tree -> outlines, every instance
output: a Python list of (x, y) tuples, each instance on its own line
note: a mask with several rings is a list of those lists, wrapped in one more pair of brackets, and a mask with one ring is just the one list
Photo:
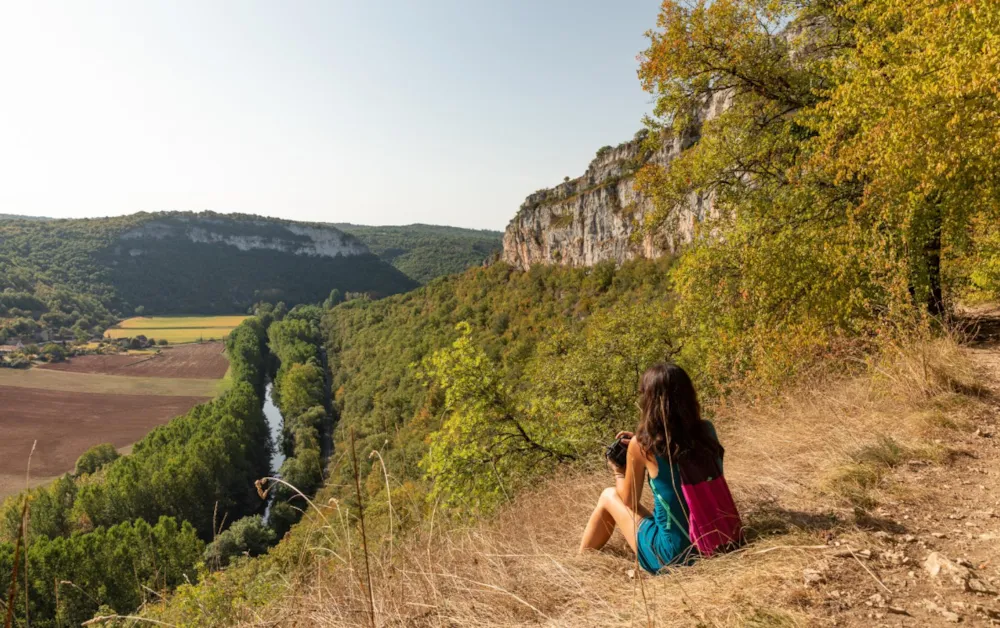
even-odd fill
[(136, 316), (144, 316), (145, 312), (145, 307), (140, 305), (136, 307), (134, 311)]
[(61, 362), (65, 360), (67, 355), (65, 350), (61, 345), (50, 343), (43, 346), (40, 352), (40, 356), (51, 362)]
[(330, 309), (343, 302), (343, 296), (340, 290), (335, 288), (336, 289), (332, 289), (328, 297), (324, 302), (324, 308)]
[[(665, 130), (665, 138), (680, 136), (698, 140), (667, 168), (648, 164), (639, 175), (640, 185), (657, 206), (646, 228), (671, 229), (679, 207), (699, 196), (713, 207), (673, 274), (679, 295), (677, 311), (687, 357), (701, 360), (712, 381), (727, 381), (750, 372), (776, 382), (836, 343), (859, 338), (892, 338), (940, 314), (949, 294), (960, 293), (968, 271), (970, 216), (997, 217), (997, 151), (993, 130), (998, 110), (996, 48), (998, 7), (924, 0), (857, 0), (841, 3), (781, 0), (701, 0), (693, 3), (666, 1), (639, 70), (644, 87), (658, 97), (652, 127)], [(944, 82), (945, 77), (976, 76), (974, 81)]]
[(489, 358), (474, 343), (469, 323), (460, 323), (457, 328), (461, 336), (449, 347), (436, 352), (422, 363), (427, 382), (444, 389), (447, 418), (431, 440), (431, 446), (421, 465), (434, 482), (433, 496), (441, 496), (445, 503), (475, 509), (489, 509), (518, 486), (532, 468), (543, 462), (560, 462), (574, 460), (577, 456), (571, 445), (562, 437), (560, 426), (555, 422), (541, 420), (531, 407), (521, 403), (510, 384), (506, 382), (504, 368)]
[(213, 542), (206, 547), (204, 554), (205, 562), (213, 568), (217, 569), (227, 566), (233, 558), (242, 555), (253, 557), (262, 554), (275, 543), (276, 539), (275, 531), (263, 523), (261, 515), (253, 515), (241, 519), (235, 522), (226, 530), (217, 536)]
[(81, 455), (76, 462), (74, 474), (78, 476), (86, 474), (91, 474), (96, 472), (106, 465), (118, 459), (120, 455), (115, 447), (109, 443), (104, 443), (92, 447)]

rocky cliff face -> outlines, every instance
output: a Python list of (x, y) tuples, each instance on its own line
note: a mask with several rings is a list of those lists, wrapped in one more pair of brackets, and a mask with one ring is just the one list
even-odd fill
[[(633, 140), (599, 151), (583, 176), (565, 182), (553, 188), (540, 190), (529, 196), (507, 228), (504, 237), (503, 261), (523, 270), (537, 264), (560, 264), (572, 266), (588, 266), (607, 261), (619, 263), (636, 258), (653, 258), (673, 251), (682, 243), (690, 240), (696, 224), (711, 214), (711, 199), (693, 196), (681, 207), (676, 208), (661, 229), (652, 234), (642, 234), (640, 227), (653, 209), (652, 200), (636, 192), (634, 175), (647, 162), (666, 166), (684, 150), (698, 141), (697, 126), (684, 137), (665, 137), (657, 151), (651, 153), (642, 149), (646, 132), (640, 131)], [(702, 111), (699, 120), (708, 120), (727, 107), (726, 96), (720, 96)]]
[(369, 253), (368, 248), (354, 237), (335, 228), (266, 220), (262, 219), (244, 220), (219, 219), (194, 215), (171, 215), (146, 222), (140, 226), (122, 234), (121, 239), (127, 242), (129, 256), (135, 257), (143, 254), (142, 240), (184, 239), (195, 243), (228, 245), (244, 251), (259, 249), (272, 250), (313, 257), (355, 256)]

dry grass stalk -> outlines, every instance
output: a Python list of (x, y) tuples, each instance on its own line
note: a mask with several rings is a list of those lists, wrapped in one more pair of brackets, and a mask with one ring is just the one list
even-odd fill
[(357, 459), (354, 429), (352, 425), (350, 432), (351, 449), (353, 468), (353, 473), (358, 503), (363, 553), (364, 553), (365, 565), (366, 588), (369, 599), (369, 617), (372, 628), (376, 625), (375, 614), (374, 592), (372, 586), (370, 563), (365, 526), (364, 509), (363, 501), (360, 483), (360, 477)]

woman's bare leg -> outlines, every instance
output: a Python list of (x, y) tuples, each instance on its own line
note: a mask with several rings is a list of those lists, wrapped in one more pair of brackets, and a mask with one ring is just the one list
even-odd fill
[(636, 550), (636, 533), (639, 522), (644, 517), (650, 516), (649, 511), (640, 504), (636, 512), (624, 504), (614, 487), (609, 487), (602, 492), (597, 505), (589, 520), (581, 542), (580, 551), (590, 550), (600, 550), (610, 539), (616, 526), (621, 529), (622, 533), (632, 550)]

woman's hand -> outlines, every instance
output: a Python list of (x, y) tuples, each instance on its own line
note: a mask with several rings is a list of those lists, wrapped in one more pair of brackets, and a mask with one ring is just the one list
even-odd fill
[(616, 439), (623, 440), (627, 446), (633, 437), (634, 439), (634, 433), (627, 431), (621, 431), (616, 435)]

